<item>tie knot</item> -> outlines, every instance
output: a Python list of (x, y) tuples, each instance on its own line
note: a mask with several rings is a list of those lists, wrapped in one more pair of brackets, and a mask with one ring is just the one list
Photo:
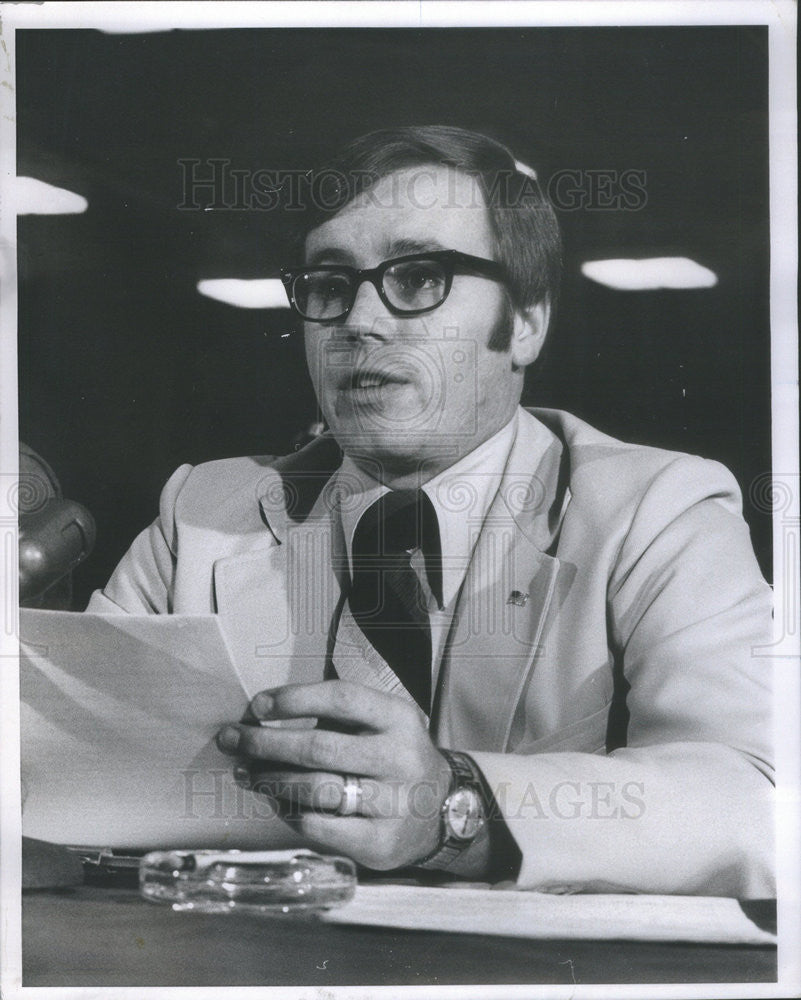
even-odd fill
[(359, 549), (365, 554), (376, 556), (392, 555), (418, 548), (424, 548), (432, 533), (432, 519), (436, 524), (436, 514), (429, 499), (422, 490), (410, 491), (392, 491), (385, 494), (372, 504), (363, 514), (356, 529), (355, 547), (357, 536), (360, 540)]

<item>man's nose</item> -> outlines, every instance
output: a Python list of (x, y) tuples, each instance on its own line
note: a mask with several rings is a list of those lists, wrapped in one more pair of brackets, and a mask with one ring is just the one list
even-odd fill
[(374, 336), (378, 338), (386, 338), (394, 327), (396, 318), (386, 307), (372, 282), (364, 279), (357, 289), (352, 308), (345, 321), (345, 329), (353, 336)]

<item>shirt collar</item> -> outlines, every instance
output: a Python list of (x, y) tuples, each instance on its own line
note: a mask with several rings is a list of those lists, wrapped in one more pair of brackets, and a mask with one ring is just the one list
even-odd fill
[[(482, 525), (498, 489), (516, 436), (520, 411), (519, 407), (510, 421), (495, 434), (453, 465), (430, 480), (422, 487), (432, 502), (438, 517), (442, 555), (443, 604), (446, 608), (457, 595), (463, 581)], [(349, 457), (345, 456), (338, 472), (337, 493), (340, 499), (340, 514), (346, 545), (349, 568), (352, 572), (352, 540), (359, 519), (369, 506), (389, 490), (358, 467)]]

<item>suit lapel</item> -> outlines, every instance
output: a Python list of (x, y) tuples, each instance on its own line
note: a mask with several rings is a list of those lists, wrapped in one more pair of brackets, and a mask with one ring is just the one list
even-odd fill
[(515, 712), (536, 662), (559, 568), (559, 561), (548, 553), (557, 536), (569, 495), (564, 486), (563, 450), (558, 439), (527, 413), (521, 413), (518, 433), (498, 491), (483, 524), (459, 598), (443, 662), (433, 717), (437, 741), (443, 745), (498, 752), (507, 751)]
[(251, 697), (259, 690), (288, 683), (304, 683), (323, 679), (332, 623), (340, 597), (339, 577), (343, 545), (336, 497), (326, 488), (341, 456), (331, 441), (323, 438), (299, 454), (278, 461), (263, 478), (258, 499), (261, 531), (257, 537), (251, 536), (249, 549), (214, 561), (215, 598), (221, 624), (245, 690)]

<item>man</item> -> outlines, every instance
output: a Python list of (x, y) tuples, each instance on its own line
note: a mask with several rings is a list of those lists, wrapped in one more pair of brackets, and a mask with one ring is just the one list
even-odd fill
[(290, 299), (303, 324), (309, 370), (330, 434), (293, 456), (275, 461), (235, 460), (179, 470), (164, 489), (160, 520), (139, 537), (90, 611), (218, 614), (241, 674), (257, 689), (249, 722), (233, 722), (218, 734), (219, 748), (235, 757), (237, 779), (281, 801), (304, 838), (374, 869), (423, 868), (547, 891), (648, 891), (760, 897), (773, 895), (768, 663), (752, 651), (770, 641), (770, 592), (757, 571), (734, 480), (714, 462), (613, 441), (565, 412), (520, 409), (524, 370), (542, 351), (558, 281), (559, 245), (557, 224), (530, 171), (495, 141), (454, 128), (422, 127), (381, 131), (354, 142), (325, 174), (334, 185), (306, 226), (303, 263), (282, 272)]

